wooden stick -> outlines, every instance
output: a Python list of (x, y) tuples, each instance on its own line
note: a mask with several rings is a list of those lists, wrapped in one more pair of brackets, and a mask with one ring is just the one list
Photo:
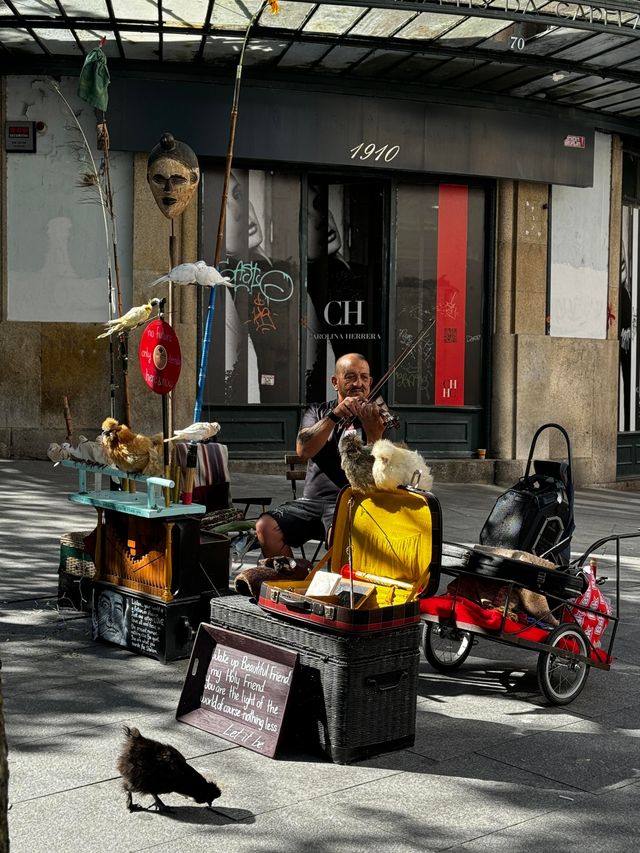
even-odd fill
[(63, 396), (63, 409), (67, 432), (66, 435), (66, 441), (71, 442), (73, 431), (72, 420), (71, 413), (67, 396)]

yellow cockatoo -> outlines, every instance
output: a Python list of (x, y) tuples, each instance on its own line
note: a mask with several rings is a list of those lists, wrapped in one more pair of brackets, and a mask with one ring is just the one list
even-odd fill
[(154, 306), (160, 304), (161, 300), (157, 298), (153, 298), (148, 302), (140, 306), (136, 306), (132, 308), (122, 316), (108, 321), (105, 325), (106, 331), (96, 337), (97, 339), (104, 338), (114, 334), (130, 331), (145, 323), (149, 317)]

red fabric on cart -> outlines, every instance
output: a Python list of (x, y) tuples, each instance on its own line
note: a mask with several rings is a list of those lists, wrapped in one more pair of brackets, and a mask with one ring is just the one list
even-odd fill
[(516, 633), (525, 638), (537, 642), (544, 641), (548, 635), (548, 631), (535, 626), (526, 626), (521, 623), (510, 619), (506, 619), (503, 627), (502, 624), (502, 610), (485, 608), (470, 600), (459, 596), (455, 598), (449, 595), (420, 599), (420, 612), (441, 618), (447, 618), (455, 607), (455, 622), (479, 627), (484, 630), (492, 631), (500, 631), (501, 625), (505, 633)]
[[(502, 611), (495, 609), (486, 609), (471, 600), (459, 596), (455, 598), (449, 595), (443, 595), (418, 600), (421, 613), (445, 619), (453, 612), (456, 624), (464, 626), (469, 625), (471, 630), (474, 625), (483, 630), (499, 632), (502, 627), (502, 632), (515, 634), (524, 639), (535, 642), (546, 642), (551, 629), (544, 629), (534, 625), (527, 625), (507, 618), (502, 625)], [(591, 649), (590, 658), (604, 663), (611, 662), (604, 650), (599, 649)]]

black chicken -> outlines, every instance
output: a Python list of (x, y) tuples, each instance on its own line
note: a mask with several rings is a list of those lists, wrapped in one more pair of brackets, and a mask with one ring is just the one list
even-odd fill
[(154, 798), (154, 805), (149, 808), (159, 812), (170, 811), (157, 795), (173, 792), (192, 798), (198, 803), (206, 803), (211, 806), (212, 801), (222, 795), (219, 787), (213, 782), (207, 780), (187, 763), (183, 755), (172, 746), (142, 736), (137, 728), (124, 726), (123, 730), (126, 737), (126, 742), (117, 762), (117, 768), (123, 777), (123, 786), (127, 794), (127, 807), (129, 811), (143, 810), (142, 806), (132, 802), (132, 792), (148, 794)]

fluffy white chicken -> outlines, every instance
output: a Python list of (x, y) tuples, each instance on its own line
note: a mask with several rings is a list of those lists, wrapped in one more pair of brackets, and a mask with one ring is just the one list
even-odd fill
[(104, 338), (114, 334), (131, 331), (146, 322), (149, 317), (154, 306), (159, 305), (161, 300), (155, 297), (148, 302), (140, 306), (136, 306), (132, 308), (122, 316), (108, 321), (105, 325), (106, 331), (97, 336), (97, 339)]
[(214, 266), (208, 266), (205, 261), (201, 260), (194, 263), (184, 263), (176, 266), (166, 274), (153, 281), (148, 287), (153, 287), (163, 283), (170, 282), (181, 285), (189, 285), (196, 284), (207, 287), (213, 287), (221, 284), (227, 286), (233, 286), (227, 277), (222, 276)]
[(196, 442), (203, 441), (216, 435), (220, 432), (220, 424), (217, 422), (195, 422), (184, 429), (174, 431), (173, 436), (164, 440), (165, 442), (180, 441), (194, 441)]
[(380, 439), (374, 443), (371, 452), (374, 459), (372, 471), (374, 481), (377, 488), (391, 490), (403, 485), (411, 485), (418, 486), (424, 490), (430, 490), (433, 484), (433, 479), (430, 469), (421, 455), (417, 452), (397, 445), (387, 439)]

